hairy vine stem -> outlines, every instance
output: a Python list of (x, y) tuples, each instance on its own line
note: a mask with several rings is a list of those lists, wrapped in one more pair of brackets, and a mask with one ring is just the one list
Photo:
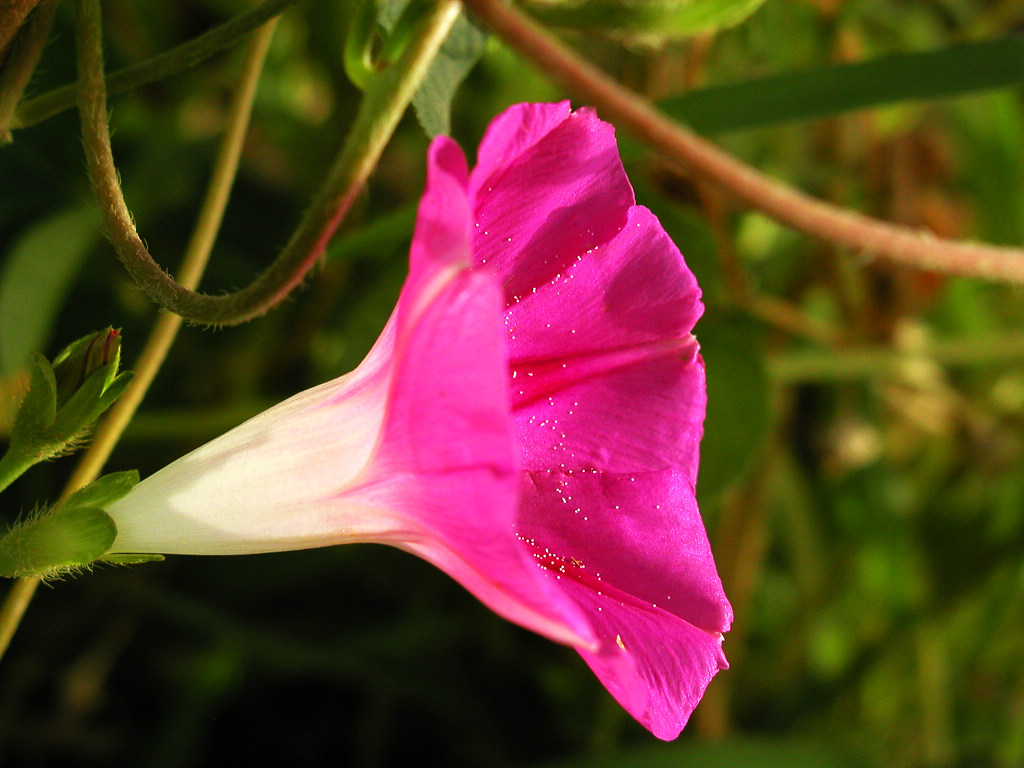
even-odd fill
[(398, 60), (371, 78), (350, 131), (323, 184), (288, 243), (270, 267), (246, 287), (231, 293), (215, 296), (198, 293), (175, 281), (155, 262), (137, 232), (122, 193), (111, 150), (103, 73), (101, 27), (98, 0), (79, 0), (78, 49), (79, 75), (78, 93), (87, 166), (108, 235), (132, 279), (154, 302), (192, 322), (216, 326), (238, 324), (268, 312), (297, 287), (317, 262), (351, 204), (370, 175), (421, 80), (461, 10), (457, 0), (437, 0)]
[[(0, 55), (0, 144), (10, 141), (10, 127), (14, 117), (15, 110), (25, 90), (38, 63), (52, 25), (58, 0), (42, 0), (33, 10), (27, 21), (18, 31), (4, 58)], [(0, 15), (4, 11), (0, 7)]]
[(499, 0), (462, 0), (469, 9), (510, 46), (537, 65), (542, 72), (587, 103), (595, 105), (603, 117), (635, 134), (640, 140), (666, 157), (676, 160), (772, 218), (799, 231), (865, 255), (881, 258), (912, 268), (976, 277), (1015, 284), (1024, 284), (1024, 250), (977, 243), (950, 241), (919, 230), (889, 223), (817, 200), (752, 168), (662, 114), (653, 104), (606, 75), (519, 11)]

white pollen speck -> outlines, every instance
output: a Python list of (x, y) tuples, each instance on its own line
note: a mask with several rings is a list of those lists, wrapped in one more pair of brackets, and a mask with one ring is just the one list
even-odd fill
[(616, 639), (616, 644), (624, 651), (626, 650), (625, 646), (620, 635), (617, 634)]

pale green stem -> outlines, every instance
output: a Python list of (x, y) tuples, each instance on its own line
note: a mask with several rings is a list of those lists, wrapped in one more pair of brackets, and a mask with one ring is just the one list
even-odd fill
[[(236, 16), (189, 41), (144, 61), (129, 66), (106, 76), (107, 96), (118, 94), (151, 82), (161, 80), (191, 68), (213, 55), (232, 46), (254, 30), (281, 13), (299, 0), (265, 0), (264, 2)], [(18, 105), (10, 128), (14, 130), (32, 126), (76, 105), (77, 83), (71, 83), (22, 102)]]
[(1024, 334), (1018, 333), (989, 337), (932, 341), (926, 341), (916, 348), (884, 347), (842, 348), (831, 351), (801, 351), (768, 356), (767, 367), (770, 378), (781, 384), (804, 382), (832, 382), (898, 375), (906, 366), (925, 361), (945, 367), (980, 366), (998, 364), (1018, 364), (1024, 357)]
[(21, 29), (0, 69), (0, 144), (9, 140), (9, 129), (17, 106), (39, 61), (51, 28), (58, 0), (43, 0), (36, 7), (25, 25)]
[(39, 578), (18, 578), (14, 583), (8, 593), (0, 610), (0, 658), (9, 645), (34, 594), (39, 583)]
[[(227, 120), (228, 124), (212, 174), (210, 184), (182, 265), (183, 281), (193, 286), (197, 285), (207, 262), (226, 207), (231, 187), (236, 175), (261, 71), (277, 20), (268, 23), (255, 34), (248, 47), (241, 80), (236, 91)], [(135, 375), (130, 386), (112, 407), (97, 429), (93, 440), (74, 471), (61, 497), (63, 499), (96, 478), (155, 377), (181, 325), (181, 317), (163, 312), (158, 318), (134, 369)], [(5, 652), (38, 583), (36, 578), (21, 578), (16, 581), (0, 611), (0, 658)]]
[(794, 229), (861, 254), (884, 258), (911, 268), (969, 276), (1024, 285), (1024, 250), (942, 239), (925, 232), (881, 221), (813, 198), (757, 171), (665, 116), (653, 104), (600, 71), (522, 13), (500, 0), (463, 0), (467, 7), (513, 48), (534, 62), (546, 75), (596, 108), (601, 116), (631, 131), (644, 143), (665, 156), (678, 161), (760, 211)]
[(294, 234), (273, 264), (247, 287), (232, 293), (215, 296), (200, 294), (173, 280), (153, 259), (137, 233), (122, 194), (111, 151), (104, 90), (100, 20), (96, 0), (78, 0), (81, 13), (79, 28), (79, 93), (85, 149), (90, 178), (111, 241), (134, 282), (154, 301), (189, 321), (211, 325), (228, 325), (244, 322), (269, 311), (297, 287), (320, 258), (345, 213), (371, 173), (426, 71), (461, 11), (457, 0), (437, 0), (396, 63), (377, 73), (369, 83), (350, 132), (321, 189), (315, 197)]

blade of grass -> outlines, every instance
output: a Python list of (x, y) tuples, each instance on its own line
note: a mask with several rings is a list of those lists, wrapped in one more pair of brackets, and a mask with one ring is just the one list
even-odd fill
[(699, 133), (710, 135), (795, 121), (808, 120), (899, 102), (937, 100), (1024, 83), (1024, 35), (1013, 35), (1001, 39), (958, 45), (936, 51), (888, 56), (864, 62), (823, 67), (699, 90), (661, 102), (659, 106), (667, 114), (687, 124)]

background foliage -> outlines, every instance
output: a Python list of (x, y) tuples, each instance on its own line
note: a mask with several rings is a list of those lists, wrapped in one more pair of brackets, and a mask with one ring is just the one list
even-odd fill
[[(402, 553), (372, 545), (243, 558), (170, 558), (165, 563), (101, 570), (40, 592), (0, 670), (0, 762), (6, 765), (211, 765), (232, 762), (374, 766), (418, 764), (426, 754), (448, 766), (1024, 765), (1024, 319), (1020, 289), (899, 269), (807, 240), (746, 209), (622, 136), (624, 156), (640, 202), (656, 211), (699, 277), (709, 309), (697, 329), (708, 365), (710, 402), (699, 492), (720, 569), (738, 618), (725, 644), (733, 669), (718, 676), (679, 742), (659, 744), (617, 708), (576, 655), (496, 618), (440, 572)], [(1013, 0), (769, 0), (741, 26), (657, 48), (574, 34), (571, 40), (611, 71), (752, 164), (826, 199), (946, 236), (1024, 243), (1024, 125), (1019, 68), (986, 75), (985, 63), (1017, 55), (1024, 5)], [(150, 472), (277, 400), (355, 367), (385, 322), (401, 285), (428, 139), (410, 113), (309, 286), (263, 320), (220, 332), (187, 327), (107, 469)], [(0, 158), (0, 405), (21, 387), (31, 346), (53, 353), (75, 337), (110, 324), (123, 327), (128, 368), (157, 311), (131, 284), (102, 238), (86, 182), (73, 112), (21, 131)], [(359, 95), (344, 75), (341, 47), (351, 7), (345, 2), (304, 2), (287, 12), (275, 37), (232, 203), (203, 287), (213, 293), (246, 284), (283, 244), (354, 114)], [(140, 230), (156, 256), (172, 269), (190, 231), (240, 60), (236, 49), (170, 79), (112, 99), (115, 153)], [(107, 0), (107, 64), (112, 68), (149, 57), (246, 8), (242, 0)], [(450, 130), (471, 153), (489, 119), (510, 103), (564, 96), (493, 40), (454, 99)], [(6, 521), (58, 493), (71, 463), (65, 459), (34, 468), (0, 500)], [(71, 9), (62, 7), (32, 93), (73, 80)], [(840, 64), (900, 54), (852, 86)], [(975, 60), (949, 47), (979, 39), (1005, 42)]]

